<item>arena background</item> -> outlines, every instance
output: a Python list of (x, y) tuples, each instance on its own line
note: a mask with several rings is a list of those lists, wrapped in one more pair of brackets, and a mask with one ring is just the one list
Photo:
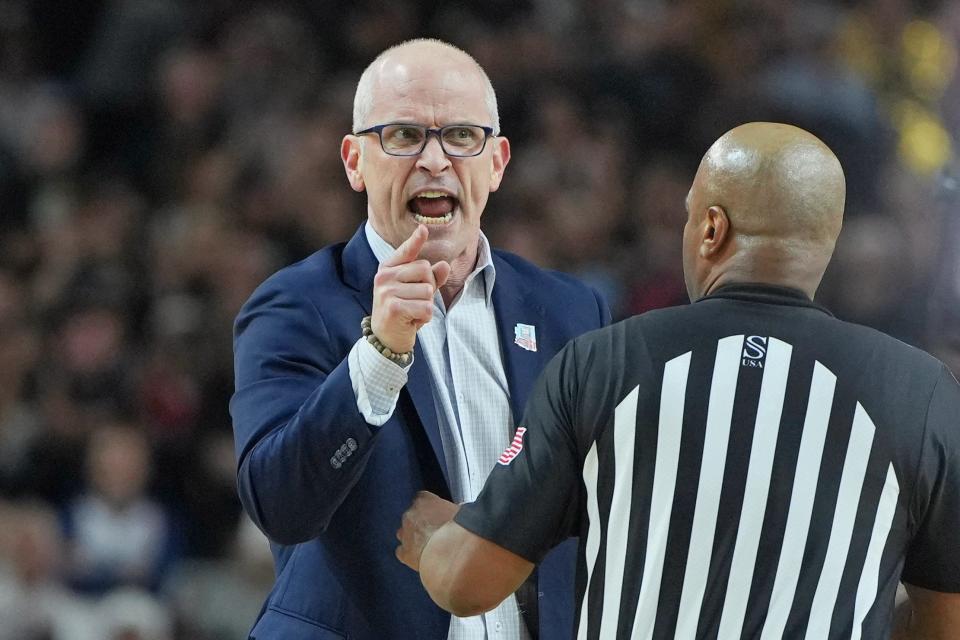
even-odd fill
[(231, 323), (240, 305), (265, 276), (328, 243), (347, 239), (365, 216), (364, 198), (348, 189), (337, 150), (349, 127), (353, 87), (363, 67), (384, 47), (408, 37), (439, 36), (465, 48), (488, 70), (499, 95), (502, 123), (514, 152), (503, 187), (488, 206), (484, 226), (494, 243), (540, 263), (577, 274), (603, 290), (618, 317), (686, 301), (679, 259), (684, 197), (700, 156), (712, 140), (734, 125), (751, 120), (781, 120), (808, 128), (834, 148), (848, 172), (847, 222), (819, 298), (840, 317), (873, 326), (936, 354), (960, 372), (960, 209), (955, 156), (960, 140), (960, 2), (885, 0), (813, 3), (772, 0), (553, 0), (293, 2), (140, 0), (69, 2), (0, 0), (0, 640), (214, 640), (244, 638), (273, 576), (266, 540), (239, 513), (228, 403), (232, 390)]

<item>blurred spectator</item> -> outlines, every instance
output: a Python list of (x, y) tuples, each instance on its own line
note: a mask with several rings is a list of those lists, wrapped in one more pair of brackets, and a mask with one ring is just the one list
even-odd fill
[(0, 640), (101, 640), (94, 603), (74, 594), (63, 585), (64, 555), (63, 542), (55, 515), (49, 507), (35, 504), (11, 505), (0, 504), (0, 605)]
[(830, 269), (829, 279), (825, 283), (820, 294), (829, 307), (842, 319), (877, 328), (904, 341), (916, 344), (921, 340), (925, 326), (926, 295), (917, 285), (912, 273), (901, 269), (899, 259), (907, 253), (907, 239), (899, 232), (900, 228), (891, 218), (880, 215), (865, 215), (846, 220)]
[(36, 412), (42, 428), (30, 439), (23, 471), (15, 476), (12, 490), (19, 495), (28, 495), (45, 499), (60, 506), (74, 494), (81, 483), (83, 458), (88, 436), (92, 429), (118, 412), (131, 409), (132, 400), (127, 380), (127, 368), (130, 364), (126, 340), (127, 329), (120, 308), (93, 303), (87, 307), (80, 307), (67, 311), (47, 335), (38, 362)]
[(84, 492), (69, 504), (65, 515), (70, 583), (79, 589), (93, 593), (103, 593), (118, 586), (135, 586), (153, 590), (158, 589), (165, 572), (174, 559), (175, 539), (171, 520), (163, 508), (148, 497), (145, 492), (151, 469), (150, 448), (143, 434), (129, 425), (113, 424), (97, 428), (90, 437), (86, 463), (86, 486)]
[(931, 312), (929, 332), (931, 352), (944, 361), (960, 377), (960, 241), (960, 166), (960, 162), (957, 162), (940, 176), (935, 209), (942, 219), (938, 256), (935, 266), (930, 308)]
[(28, 457), (32, 446), (41, 433), (41, 424), (35, 408), (28, 399), (30, 380), (38, 361), (39, 341), (35, 331), (26, 324), (26, 296), (24, 290), (8, 272), (0, 270), (0, 364), (0, 459), (0, 496), (12, 494), (19, 480), (29, 474)]
[(688, 300), (680, 260), (682, 234), (686, 218), (685, 202), (691, 181), (689, 177), (696, 167), (688, 167), (677, 157), (662, 155), (646, 162), (636, 172), (632, 189), (631, 209), (629, 219), (632, 241), (630, 251), (632, 258), (624, 274), (629, 287), (621, 310), (624, 316), (639, 313), (652, 309), (682, 304)]
[(136, 589), (124, 588), (115, 590), (100, 600), (97, 607), (98, 618), (102, 629), (102, 638), (109, 640), (172, 640), (174, 627), (172, 617), (163, 604), (148, 593)]

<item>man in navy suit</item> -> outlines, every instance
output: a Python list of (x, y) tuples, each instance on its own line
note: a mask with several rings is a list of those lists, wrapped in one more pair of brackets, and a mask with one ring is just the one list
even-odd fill
[(271, 540), (277, 580), (252, 632), (251, 638), (381, 640), (398, 638), (552, 640), (571, 636), (575, 545), (570, 540), (550, 553), (530, 580), (498, 608), (481, 616), (454, 619), (431, 602), (416, 574), (395, 559), (397, 521), (418, 491), (429, 490), (456, 502), (473, 500), (514, 434), (514, 423), (541, 368), (570, 338), (610, 322), (608, 308), (593, 290), (562, 274), (544, 271), (511, 254), (492, 250), (479, 225), (489, 194), (497, 189), (510, 158), (509, 141), (500, 135), (495, 95), (486, 74), (469, 55), (439, 40), (414, 40), (386, 50), (362, 74), (355, 97), (353, 132), (342, 140), (341, 155), (351, 188), (367, 193), (368, 219), (349, 242), (328, 247), (272, 276), (256, 290), (237, 318), (235, 330), (236, 392), (231, 402), (239, 470), (239, 492), (246, 511)]

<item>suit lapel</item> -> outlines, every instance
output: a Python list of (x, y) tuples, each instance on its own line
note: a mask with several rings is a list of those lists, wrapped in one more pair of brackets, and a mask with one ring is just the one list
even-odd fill
[[(432, 381), (426, 359), (418, 341), (415, 346), (414, 355), (415, 361), (408, 373), (408, 381), (404, 389), (409, 395), (448, 487), (449, 479), (431, 387)], [(342, 280), (354, 290), (354, 296), (368, 316), (372, 311), (373, 280), (378, 268), (378, 262), (366, 238), (363, 224), (343, 249), (342, 259), (343, 267)]]
[(408, 373), (408, 380), (405, 388), (411, 398), (435, 456), (439, 462), (447, 487), (450, 486), (448, 473), (432, 389), (433, 382), (425, 355), (418, 340), (414, 348), (414, 363)]
[(537, 303), (533, 294), (508, 263), (494, 253), (494, 263), (496, 271), (496, 280), (493, 292), (494, 307), (505, 372), (510, 393), (510, 402), (514, 423), (521, 421), (528, 395), (541, 370), (551, 355), (539, 347), (534, 351), (518, 345), (515, 339), (517, 328), (532, 327), (539, 340), (548, 329), (545, 310)]
[(366, 239), (364, 225), (361, 226), (344, 248), (342, 254), (342, 270), (341, 277), (343, 282), (354, 290), (354, 296), (362, 307), (366, 315), (370, 315), (372, 308), (373, 282), (378, 269), (378, 262)]

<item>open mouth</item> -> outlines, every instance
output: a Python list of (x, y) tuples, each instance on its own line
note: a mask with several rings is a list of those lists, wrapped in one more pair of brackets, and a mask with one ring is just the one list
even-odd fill
[(444, 192), (438, 191), (425, 191), (410, 200), (407, 204), (408, 210), (412, 212), (417, 222), (429, 225), (442, 225), (450, 222), (459, 203), (457, 199)]

